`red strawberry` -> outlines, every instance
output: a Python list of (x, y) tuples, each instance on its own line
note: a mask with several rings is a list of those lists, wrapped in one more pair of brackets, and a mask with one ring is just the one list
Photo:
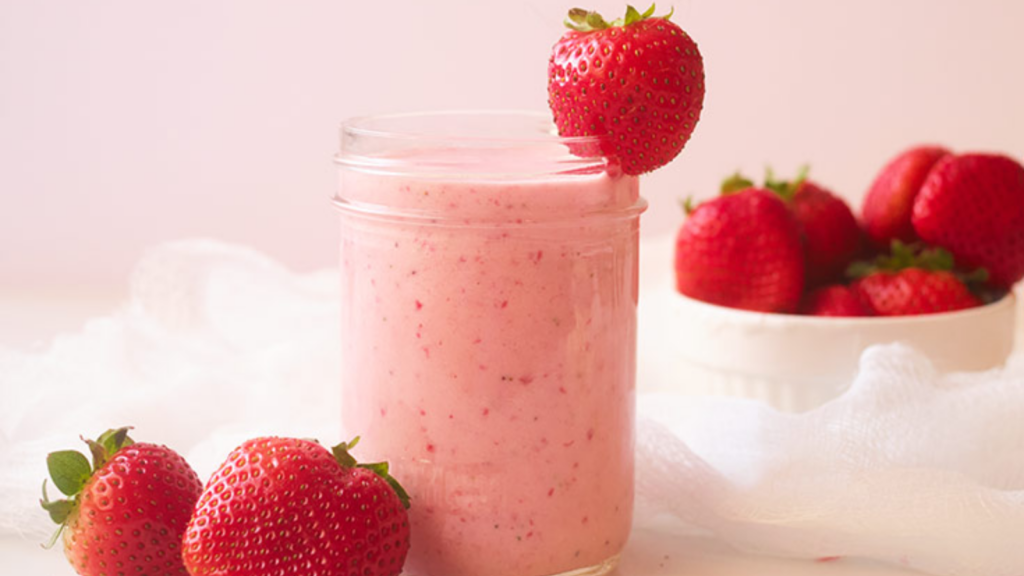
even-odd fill
[(561, 136), (599, 136), (602, 154), (619, 159), (625, 173), (635, 175), (653, 170), (670, 162), (685, 146), (699, 119), (705, 91), (703, 61), (695, 43), (681, 28), (664, 17), (653, 17), (653, 5), (642, 15), (629, 6), (625, 18), (608, 23), (597, 13), (578, 9), (571, 10), (565, 24), (571, 29), (554, 45), (548, 68), (549, 104)]
[(166, 447), (143, 443), (135, 443), (127, 436), (128, 428), (107, 431), (95, 441), (87, 441), (93, 456), (92, 469), (87, 458), (77, 451), (62, 451), (48, 454), (47, 463), (54, 485), (71, 499), (49, 501), (45, 488), (41, 503), (63, 532), (65, 554), (79, 575), (88, 576), (127, 574), (168, 575), (187, 575), (181, 556), (181, 538), (202, 488), (198, 477), (181, 456)]
[(720, 305), (766, 312), (790, 312), (796, 310), (804, 285), (804, 260), (798, 225), (782, 200), (772, 191), (756, 188), (749, 188), (740, 192), (719, 197), (702, 203), (689, 215), (678, 233), (676, 243), (675, 266), (678, 291), (693, 298)]
[(967, 277), (961, 277), (953, 272), (954, 257), (940, 247), (923, 250), (916, 246), (907, 246), (897, 240), (893, 242), (891, 255), (884, 255), (877, 258), (874, 265), (861, 263), (851, 266), (851, 273), (861, 277), (851, 285), (871, 313), (881, 316), (914, 315), (952, 311), (981, 305), (982, 301), (969, 290), (965, 282), (983, 281), (987, 274), (982, 270), (974, 273)]
[(912, 220), (914, 228), (923, 240), (948, 249), (962, 265), (988, 269), (991, 285), (1002, 288), (1009, 288), (1024, 277), (1024, 167), (1009, 157), (992, 154), (965, 154), (943, 158), (933, 167), (914, 202)]
[(913, 315), (952, 311), (978, 306), (982, 302), (971, 294), (964, 283), (951, 272), (945, 271), (929, 271), (918, 268), (909, 268), (896, 272), (876, 272), (855, 282), (854, 287), (873, 313), (880, 316)]
[(785, 199), (799, 224), (805, 241), (806, 271), (807, 283), (812, 286), (840, 279), (847, 266), (859, 255), (861, 247), (861, 230), (851, 210), (845, 201), (820, 185), (806, 178), (807, 169), (805, 167), (796, 180), (790, 182), (773, 180), (770, 171), (766, 180), (766, 187), (776, 191)]
[(400, 574), (409, 547), (408, 496), (389, 474), (387, 464), (358, 464), (348, 452), (359, 439), (337, 445), (332, 452), (310, 440), (270, 437), (249, 440), (233, 451), (207, 483), (188, 527), (183, 544), (184, 562), (193, 576), (259, 576), (297, 574), (305, 576), (392, 576)]
[(829, 285), (821, 287), (810, 292), (801, 304), (800, 312), (807, 315), (841, 317), (852, 317), (869, 316), (870, 312), (855, 290), (845, 285)]
[(941, 159), (951, 153), (947, 149), (936, 146), (919, 146), (905, 151), (891, 160), (876, 177), (864, 199), (862, 207), (862, 219), (865, 232), (874, 245), (881, 248), (888, 248), (892, 240), (896, 239), (905, 242), (912, 242), (918, 238), (911, 223), (911, 217), (914, 201), (932, 167)]

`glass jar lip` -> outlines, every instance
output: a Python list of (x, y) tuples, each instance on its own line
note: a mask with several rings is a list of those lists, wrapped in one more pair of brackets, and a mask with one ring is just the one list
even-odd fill
[[(449, 110), (355, 117), (341, 124), (340, 151), (335, 156), (335, 163), (345, 169), (382, 175), (413, 175), (427, 178), (484, 179), (529, 179), (562, 175), (603, 173), (613, 166), (602, 152), (602, 138), (594, 136), (560, 136), (549, 113), (517, 110)], [(430, 154), (444, 152), (439, 156)]]
[[(442, 142), (476, 144), (548, 144), (552, 143), (571, 144), (596, 144), (600, 142), (600, 136), (565, 136), (559, 135), (550, 114), (534, 110), (499, 109), (461, 110), (449, 110), (393, 113), (352, 117), (342, 122), (340, 126), (343, 137), (347, 135), (399, 140), (423, 140), (433, 142)], [(548, 125), (551, 132), (540, 132), (530, 135), (508, 136), (483, 136), (459, 134), (435, 134), (428, 131), (400, 130), (390, 130), (368, 126), (372, 123), (392, 121), (409, 121), (431, 117), (452, 119), (497, 117), (518, 118)]]

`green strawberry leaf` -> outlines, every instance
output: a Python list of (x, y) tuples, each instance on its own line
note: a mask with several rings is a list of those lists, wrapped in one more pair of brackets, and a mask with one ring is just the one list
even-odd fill
[(626, 13), (624, 23), (627, 26), (636, 22), (644, 18), (632, 5), (627, 5)]
[(69, 500), (49, 501), (46, 491), (46, 483), (44, 479), (43, 488), (43, 497), (40, 502), (44, 509), (48, 511), (52, 520), (59, 525), (46, 543), (42, 545), (44, 549), (51, 549), (56, 543), (63, 532), (66, 525), (66, 521), (74, 509), (75, 503)]
[[(589, 32), (603, 30), (613, 27), (623, 27), (653, 17), (655, 7), (653, 3), (645, 12), (641, 13), (632, 6), (628, 4), (625, 16), (608, 22), (596, 11), (589, 11), (578, 7), (570, 9), (564, 21), (565, 26), (579, 32)], [(673, 7), (666, 16), (657, 17), (667, 20), (675, 13)]]
[(693, 197), (689, 196), (684, 199), (680, 199), (680, 204), (683, 210), (685, 215), (688, 216), (693, 213), (696, 208)]
[(99, 442), (92, 440), (83, 438), (82, 439), (87, 445), (92, 456), (93, 469), (99, 469), (107, 460), (109, 455), (106, 449)]
[(592, 11), (587, 13), (586, 19), (586, 23), (592, 30), (601, 30), (609, 27), (609, 25), (599, 13)]
[(74, 508), (74, 502), (64, 499), (48, 502), (43, 502), (42, 506), (49, 514), (52, 521), (57, 524), (63, 524)]
[(51, 519), (58, 524), (63, 524), (74, 508), (75, 503), (71, 500), (63, 499), (54, 501), (50, 501), (46, 490), (46, 480), (44, 480), (42, 490), (43, 498), (39, 501), (42, 508), (48, 512)]
[(389, 465), (387, 462), (365, 463), (360, 463), (348, 452), (358, 444), (360, 437), (357, 437), (347, 443), (343, 442), (333, 447), (332, 452), (337, 462), (344, 468), (360, 468), (370, 470), (387, 482), (395, 492), (405, 509), (410, 508), (410, 498), (408, 494), (400, 484), (389, 472)]
[(88, 459), (79, 452), (71, 450), (51, 452), (47, 457), (47, 467), (53, 481), (57, 488), (65, 495), (72, 496), (79, 493), (89, 478), (92, 471)]
[(109, 454), (113, 455), (124, 447), (131, 446), (135, 442), (128, 436), (128, 432), (133, 428), (129, 426), (116, 429), (111, 429), (106, 431), (99, 437), (98, 442), (106, 448)]
[(332, 448), (332, 453), (336, 461), (344, 468), (350, 468), (355, 467), (358, 463), (356, 459), (349, 453), (349, 450), (355, 447), (358, 443), (360, 439), (358, 436), (348, 443), (344, 442), (340, 443)]
[(389, 466), (387, 462), (378, 462), (376, 463), (362, 463), (357, 465), (356, 467), (370, 470), (378, 475), (383, 477), (387, 477), (389, 472)]
[(605, 29), (611, 26), (609, 25), (598, 12), (585, 10), (580, 8), (573, 8), (568, 12), (568, 16), (564, 22), (565, 26), (571, 29), (581, 32), (588, 32)]
[(809, 171), (809, 165), (803, 165), (798, 171), (796, 178), (790, 181), (775, 179), (773, 170), (769, 167), (766, 168), (765, 182), (765, 187), (775, 192), (787, 201), (791, 200), (802, 185), (806, 181)]
[(984, 284), (988, 282), (990, 275), (986, 268), (977, 268), (971, 272), (959, 275), (960, 279), (966, 284)]
[(845, 271), (846, 276), (851, 279), (857, 279), (865, 277), (878, 270), (876, 266), (870, 262), (864, 261), (855, 261), (848, 265)]
[(944, 249), (935, 247), (937, 248), (923, 249), (918, 256), (917, 262), (919, 266), (932, 271), (949, 271), (954, 269), (954, 257), (950, 252)]
[[(932, 272), (947, 271), (955, 271), (955, 261), (953, 255), (948, 251), (940, 247), (928, 247), (919, 242), (907, 244), (895, 238), (891, 243), (889, 253), (879, 255), (872, 261), (853, 262), (846, 270), (846, 275), (852, 279), (861, 278), (876, 272), (896, 272), (909, 268), (917, 268)], [(957, 276), (965, 283), (969, 283), (969, 278), (987, 278), (987, 273), (983, 268), (967, 275), (957, 272)]]
[(378, 463), (358, 464), (356, 467), (371, 470), (387, 482), (395, 492), (405, 509), (409, 509), (410, 505), (410, 498), (408, 494), (398, 481), (394, 477), (389, 474), (389, 466), (387, 462), (376, 462)]
[(574, 24), (581, 25), (586, 23), (588, 12), (587, 10), (579, 8), (571, 8), (568, 13), (567, 19)]
[(733, 175), (723, 181), (720, 187), (720, 191), (722, 195), (729, 195), (753, 187), (754, 183), (743, 175), (737, 170)]
[(104, 465), (111, 457), (124, 447), (134, 444), (134, 441), (128, 436), (128, 432), (133, 427), (123, 427), (115, 429), (110, 429), (100, 435), (98, 439), (94, 441), (83, 438), (89, 448), (92, 455), (94, 469), (98, 469)]
[(388, 475), (384, 477), (385, 480), (395, 492), (402, 504), (407, 511), (411, 505), (411, 498), (404, 488), (393, 476)]

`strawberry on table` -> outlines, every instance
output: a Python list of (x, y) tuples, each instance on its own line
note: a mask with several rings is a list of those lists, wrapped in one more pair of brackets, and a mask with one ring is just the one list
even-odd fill
[(635, 175), (651, 171), (670, 162), (683, 149), (699, 120), (705, 91), (703, 62), (694, 40), (667, 16), (653, 16), (653, 5), (642, 15), (630, 5), (624, 18), (607, 22), (597, 13), (576, 8), (570, 11), (565, 24), (571, 29), (554, 45), (548, 68), (549, 102), (557, 128), (562, 136), (600, 136), (602, 154), (618, 159), (625, 173)]
[(972, 153), (946, 156), (932, 168), (914, 202), (912, 217), (913, 227), (923, 241), (947, 248), (961, 265), (973, 267), (982, 267), (988, 270), (991, 286), (1007, 289), (1024, 277), (1024, 166), (1004, 155)]
[(772, 191), (759, 188), (747, 188), (702, 203), (691, 212), (678, 232), (676, 243), (675, 268), (678, 292), (693, 298), (720, 305), (764, 312), (793, 312), (798, 305), (804, 286), (804, 257), (798, 224), (783, 201)]
[(330, 451), (313, 441), (289, 438), (267, 437), (249, 440), (233, 451), (210, 479), (202, 493), (184, 539), (184, 561), (192, 576), (273, 576), (295, 574), (306, 576), (394, 576), (400, 573), (409, 547), (408, 496), (388, 471), (387, 463), (359, 464), (348, 452), (359, 440), (340, 444)]
[(859, 317), (872, 315), (870, 311), (853, 288), (839, 284), (834, 284), (820, 287), (811, 291), (801, 304), (800, 311), (803, 314), (818, 316), (847, 317)]
[(930, 171), (937, 162), (951, 153), (941, 146), (926, 145), (914, 147), (903, 152), (891, 160), (876, 177), (866, 195), (862, 205), (862, 220), (865, 232), (873, 245), (886, 250), (894, 239), (906, 242), (912, 242), (918, 239), (911, 222), (911, 217), (915, 199)]
[(95, 441), (86, 441), (92, 454), (92, 466), (83, 454), (70, 450), (48, 454), (47, 463), (53, 482), (70, 499), (49, 501), (44, 483), (42, 506), (61, 527), (66, 555), (78, 574), (92, 576), (127, 574), (168, 575), (187, 575), (181, 556), (182, 536), (202, 488), (198, 477), (181, 456), (164, 446), (132, 442), (127, 428), (108, 430)]
[(984, 280), (987, 275), (982, 269), (966, 276), (955, 273), (953, 256), (941, 248), (922, 249), (918, 246), (909, 246), (894, 240), (891, 254), (878, 257), (874, 264), (859, 263), (851, 267), (851, 273), (859, 278), (851, 285), (872, 314), (882, 316), (914, 315), (953, 311), (979, 306), (983, 302), (969, 290), (967, 283)]

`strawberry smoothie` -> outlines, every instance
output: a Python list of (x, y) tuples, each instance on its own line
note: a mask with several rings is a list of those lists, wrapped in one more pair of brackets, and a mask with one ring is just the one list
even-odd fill
[[(500, 142), (472, 140), (410, 146), (408, 140), (367, 153), (356, 152), (361, 142), (343, 142), (340, 176), (342, 311), (344, 422), (347, 433), (361, 435), (360, 458), (387, 460), (411, 496), (412, 545), (406, 572), (426, 576), (539, 576), (581, 570), (583, 574), (610, 571), (629, 534), (633, 500), (634, 397), (638, 217), (644, 206), (635, 177), (611, 174), (601, 159), (578, 159), (553, 137)], [(388, 137), (377, 133), (360, 135), (363, 140)]]

